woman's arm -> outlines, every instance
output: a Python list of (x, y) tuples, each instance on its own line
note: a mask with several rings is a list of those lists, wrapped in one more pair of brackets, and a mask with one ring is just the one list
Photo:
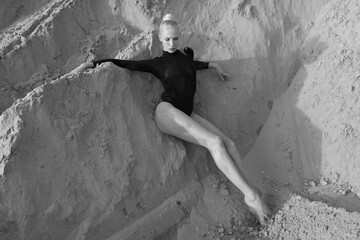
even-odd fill
[(220, 65), (217, 63), (213, 62), (209, 62), (208, 66), (210, 67), (208, 68), (212, 68), (216, 69), (216, 70), (219, 75), (221, 79), (221, 80), (225, 81), (227, 79), (225, 78), (230, 78), (230, 75), (224, 72)]
[(130, 70), (146, 72), (152, 73), (154, 74), (155, 67), (156, 67), (155, 59), (141, 60), (129, 60), (111, 59), (101, 59), (103, 60), (92, 61), (94, 67), (105, 62), (111, 62), (116, 65), (122, 68), (125, 68)]
[[(220, 77), (222, 81), (227, 80), (224, 78), (230, 78), (230, 75), (226, 74), (222, 69), (219, 64), (218, 64), (214, 62), (206, 62), (194, 60), (195, 65), (197, 70), (212, 68), (215, 68)], [(187, 48), (184, 49), (184, 53), (193, 59), (194, 53), (192, 49), (187, 47)]]
[(78, 75), (87, 69), (92, 68), (94, 68), (95, 67), (93, 62), (86, 62), (88, 63), (83, 63), (79, 65), (79, 66), (63, 76), (66, 77), (71, 77), (75, 75)]
[(207, 69), (211, 66), (209, 66), (209, 62), (198, 61), (194, 60), (195, 66), (196, 64), (196, 69), (199, 70), (203, 69)]
[(95, 68), (96, 66), (106, 62), (111, 62), (117, 66), (131, 70), (146, 72), (152, 73), (152, 74), (156, 75), (156, 64), (155, 59), (143, 60), (134, 61), (132, 60), (108, 59), (100, 59), (102, 60), (93, 61), (81, 64), (70, 72), (64, 75), (64, 77), (69, 77), (80, 74), (81, 73), (87, 69), (91, 68)]

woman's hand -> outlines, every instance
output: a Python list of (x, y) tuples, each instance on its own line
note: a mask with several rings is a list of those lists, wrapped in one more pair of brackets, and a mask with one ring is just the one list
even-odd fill
[(90, 63), (83, 63), (79, 65), (79, 66), (68, 73), (64, 75), (65, 78), (77, 76), (84, 71), (89, 68), (93, 68), (94, 67), (94, 63), (92, 62), (88, 62)]
[(224, 81), (228, 78), (230, 78), (230, 75), (224, 72), (220, 65), (216, 63), (211, 62), (210, 64), (209, 62), (209, 67), (215, 68), (222, 81)]

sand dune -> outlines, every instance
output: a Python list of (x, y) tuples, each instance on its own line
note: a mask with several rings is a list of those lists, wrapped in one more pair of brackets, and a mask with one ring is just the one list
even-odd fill
[[(0, 174), (0, 239), (232, 239), (356, 239), (360, 238), (359, 163), (359, 114), (358, 106), (359, 79), (359, 24), (360, 4), (355, 0), (289, 1), (272, 0), (266, 1), (242, 0), (216, 1), (128, 1), (32, 0), (28, 1), (1, 1), (0, 6)], [(204, 149), (162, 134), (155, 125), (153, 113), (163, 88), (156, 78), (146, 73), (132, 72), (107, 64), (70, 79), (61, 77), (82, 62), (109, 57), (125, 59), (144, 59), (157, 56), (162, 52), (156, 31), (163, 14), (172, 12), (179, 20), (182, 32), (181, 47), (190, 46), (195, 50), (195, 59), (219, 62), (232, 78), (223, 83), (212, 69), (199, 71), (195, 109), (235, 140), (243, 156), (247, 175), (264, 196), (274, 212), (267, 227), (259, 227), (244, 205), (242, 195), (217, 169), (210, 156)]]

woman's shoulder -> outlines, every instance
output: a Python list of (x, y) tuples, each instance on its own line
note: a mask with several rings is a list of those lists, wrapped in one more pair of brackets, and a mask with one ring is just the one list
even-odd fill
[(185, 55), (192, 59), (193, 59), (194, 55), (194, 53), (193, 49), (189, 47), (185, 47), (182, 51)]

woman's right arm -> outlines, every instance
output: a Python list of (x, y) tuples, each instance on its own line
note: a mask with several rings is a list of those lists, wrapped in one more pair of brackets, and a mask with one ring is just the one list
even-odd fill
[(156, 57), (155, 59), (139, 60), (131, 60), (111, 59), (101, 59), (103, 60), (92, 61), (92, 62), (94, 66), (95, 67), (100, 64), (107, 62), (111, 62), (117, 66), (123, 68), (130, 70), (146, 72), (153, 73), (154, 75), (158, 64), (156, 62)]
[(83, 63), (79, 65), (79, 66), (63, 76), (66, 77), (71, 77), (75, 75), (77, 75), (81, 73), (87, 69), (92, 68), (96, 67), (95, 66), (93, 62), (86, 62), (88, 63)]
[(96, 66), (106, 62), (111, 62), (119, 67), (131, 70), (146, 72), (152, 73), (153, 75), (157, 76), (157, 70), (159, 67), (157, 63), (156, 58), (155, 59), (141, 60), (131, 60), (109, 59), (104, 59), (80, 64), (77, 68), (73, 69), (72, 71), (65, 75), (65, 77), (77, 75), (90, 68), (95, 68)]

